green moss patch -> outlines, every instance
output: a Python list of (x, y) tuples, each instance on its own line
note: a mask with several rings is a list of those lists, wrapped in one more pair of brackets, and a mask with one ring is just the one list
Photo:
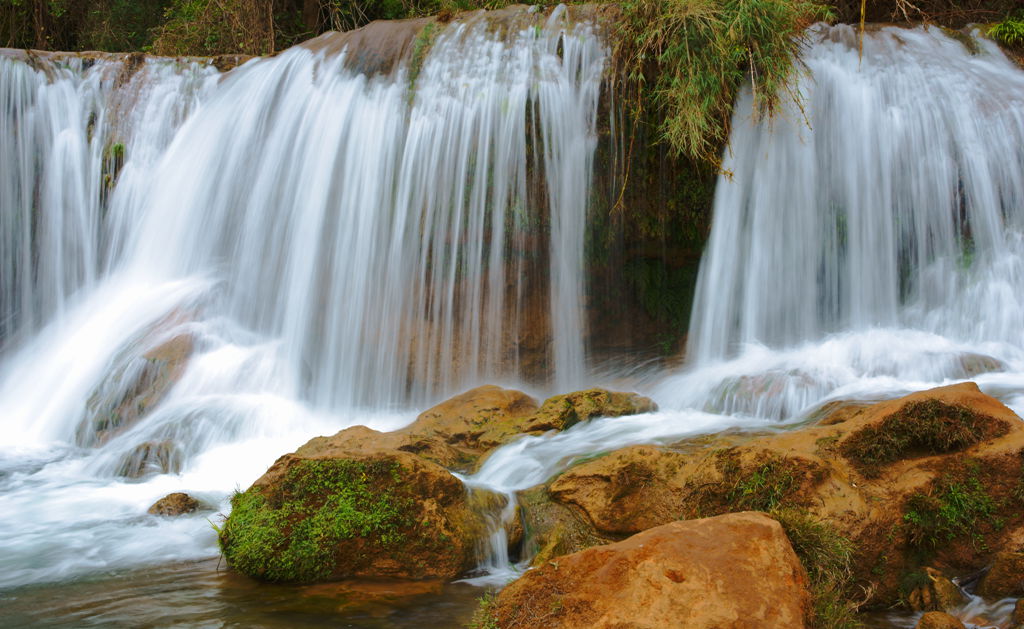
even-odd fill
[(300, 461), (289, 470), (283, 482), (272, 491), (255, 488), (236, 494), (232, 500), (232, 512), (220, 531), (219, 542), (226, 559), (236, 569), (248, 575), (269, 581), (307, 582), (330, 577), (338, 566), (338, 544), (346, 540), (363, 537), (370, 543), (386, 547), (400, 545), (404, 539), (403, 531), (414, 524), (407, 513), (412, 499), (400, 494), (394, 487), (400, 486), (402, 467), (390, 460), (355, 461), (342, 459)]
[(1000, 525), (994, 518), (1001, 504), (988, 494), (978, 474), (977, 464), (968, 464), (966, 472), (959, 475), (945, 474), (926, 492), (916, 492), (907, 501), (903, 518), (908, 541), (911, 545), (928, 550), (934, 549), (957, 538), (968, 537), (976, 546), (985, 547), (984, 538), (978, 527), (984, 523)]
[(966, 407), (931, 399), (907, 404), (878, 423), (863, 428), (854, 433), (840, 445), (840, 452), (864, 475), (870, 477), (878, 476), (884, 466), (904, 458), (947, 453), (961, 450), (985, 440), (1004, 435), (1008, 430), (1006, 423), (987, 415), (976, 412)]

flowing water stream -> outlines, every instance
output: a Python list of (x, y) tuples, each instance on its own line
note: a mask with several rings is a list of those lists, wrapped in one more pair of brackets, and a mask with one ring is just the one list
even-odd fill
[[(481, 16), (442, 27), (418, 66), (369, 75), (354, 68), (352, 50), (304, 45), (221, 74), (197, 61), (0, 57), (0, 391), (0, 591), (16, 602), (116, 572), (217, 556), (215, 535), (204, 514), (166, 520), (145, 515), (147, 506), (167, 492), (185, 490), (222, 510), (233, 487), (246, 488), (277, 457), (313, 437), (359, 423), (383, 430), (401, 427), (432, 402), (480, 382), (508, 383), (542, 394), (600, 383), (588, 364), (585, 328), (584, 238), (601, 93), (611, 54), (598, 29), (559, 7), (546, 19), (525, 10), (498, 26)], [(753, 120), (753, 90), (741, 94), (716, 194), (713, 229), (702, 264), (685, 368), (648, 374), (637, 384), (661, 406), (659, 413), (582, 423), (561, 434), (523, 438), (495, 452), (468, 482), (510, 494), (542, 482), (578, 457), (639, 443), (669, 443), (698, 433), (799, 422), (832, 399), (882, 399), (969, 378), (1020, 412), (1024, 407), (1024, 75), (990, 42), (974, 39), (971, 49), (937, 29), (883, 29), (866, 34), (860, 56), (854, 29), (819, 25), (809, 31), (803, 71), (794, 86), (802, 101), (771, 121)], [(516, 340), (538, 328), (551, 339), (546, 382), (530, 376)], [(497, 527), (482, 580), (494, 583), (514, 574)], [(138, 417), (128, 427), (110, 424), (113, 411)], [(154, 399), (139, 394), (139, 382), (165, 387)]]

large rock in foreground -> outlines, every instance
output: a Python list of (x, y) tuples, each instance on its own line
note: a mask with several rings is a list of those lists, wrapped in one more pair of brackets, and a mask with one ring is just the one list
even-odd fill
[(714, 628), (798, 629), (805, 626), (810, 603), (806, 575), (780, 524), (762, 513), (742, 512), (707, 519), (675, 522), (645, 531), (618, 543), (596, 547), (558, 558), (525, 574), (502, 591), (490, 612), (497, 627), (594, 628), (668, 629), (677, 627), (689, 629)]
[(466, 487), (448, 471), (409, 452), (366, 449), (362, 451), (324, 450), (314, 457), (291, 454), (283, 456), (248, 490), (233, 497), (231, 513), (218, 536), (224, 556), (233, 568), (258, 579), (279, 582), (307, 582), (358, 577), (386, 577), (402, 579), (453, 579), (476, 565), (476, 543), (486, 532), (482, 520), (469, 508)]

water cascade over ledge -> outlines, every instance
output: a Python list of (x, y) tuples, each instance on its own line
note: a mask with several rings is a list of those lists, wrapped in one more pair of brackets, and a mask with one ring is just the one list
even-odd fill
[[(547, 19), (521, 7), (490, 23), (483, 13), (407, 39), (399, 62), (366, 70), (371, 55), (337, 34), (223, 75), (196, 61), (0, 57), (0, 588), (217, 553), (213, 533), (202, 516), (155, 522), (140, 514), (168, 491), (185, 490), (226, 510), (228, 492), (246, 487), (281, 453), (355, 423), (383, 430), (400, 427), (439, 397), (485, 381), (568, 391), (591, 382), (585, 340), (585, 235), (601, 93), (611, 48), (588, 21), (557, 7)], [(641, 382), (662, 408), (658, 413), (580, 423), (557, 435), (529, 436), (494, 451), (466, 483), (513, 495), (543, 482), (579, 457), (638, 443), (668, 443), (695, 434), (803, 420), (829, 400), (882, 398), (969, 377), (1019, 411), (1024, 410), (1024, 73), (985, 40), (975, 52), (936, 29), (882, 29), (866, 35), (860, 57), (850, 27), (813, 27), (795, 90), (803, 96), (772, 122), (752, 120), (754, 92), (740, 95), (718, 189), (690, 330), (687, 366)], [(514, 574), (497, 521), (516, 513), (512, 502), (498, 516), (483, 570), (499, 580)], [(540, 358), (521, 349), (540, 336)]]
[[(160, 525), (197, 533), (187, 544), (167, 533), (166, 546), (132, 559), (124, 542), (128, 516), (163, 490), (182, 481), (219, 503), (233, 484), (247, 485), (283, 450), (355, 422), (391, 429), (411, 420), (410, 410), (479, 382), (535, 380), (520, 363), (519, 341), (525, 334), (550, 339), (541, 357), (548, 386), (565, 389), (584, 384), (583, 235), (596, 135), (594, 127), (608, 50), (587, 21), (572, 20), (563, 6), (546, 17), (526, 8), (510, 9), (499, 19), (483, 13), (420, 32), (409, 54), (366, 73), (366, 56), (333, 34), (269, 59), (253, 61), (221, 77), (203, 64), (128, 58), (0, 58), (1, 124), (15, 142), (3, 144), (0, 189), (4, 268), (0, 402), (14, 466), (25, 470), (4, 478), (4, 574), (0, 585), (48, 579), (165, 556), (207, 556), (214, 552), (212, 534), (193, 523)], [(62, 525), (72, 503), (91, 512), (77, 534)], [(110, 492), (117, 498), (103, 509), (81, 507)]]

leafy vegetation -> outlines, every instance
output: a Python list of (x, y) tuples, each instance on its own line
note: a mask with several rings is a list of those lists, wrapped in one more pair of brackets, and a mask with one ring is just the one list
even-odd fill
[(988, 36), (1007, 47), (1024, 51), (1024, 10), (1018, 10), (1001, 21), (994, 24), (987, 30)]
[(293, 466), (278, 491), (267, 495), (259, 488), (252, 488), (233, 497), (231, 513), (220, 530), (219, 541), (222, 551), (231, 565), (243, 573), (270, 581), (306, 582), (329, 577), (337, 566), (337, 547), (339, 542), (357, 537), (367, 538), (384, 547), (400, 546), (404, 539), (403, 531), (414, 524), (406, 514), (410, 499), (388, 488), (400, 483), (402, 468), (394, 462), (359, 462), (342, 459), (300, 461)]
[(962, 536), (969, 536), (976, 545), (984, 545), (984, 540), (978, 530), (978, 525), (993, 518), (1000, 506), (986, 491), (979, 478), (976, 465), (968, 465), (965, 473), (958, 477), (947, 474), (940, 478), (932, 490), (926, 493), (918, 492), (909, 498), (903, 518), (908, 540), (912, 545), (927, 549), (934, 549), (943, 544)]
[(885, 465), (915, 453), (924, 454), (939, 454), (960, 450), (987, 439), (1005, 434), (1009, 428), (1004, 422), (962, 406), (949, 404), (933, 399), (909, 403), (877, 424), (863, 428), (852, 435), (841, 444), (840, 451), (860, 472), (869, 477), (877, 476)]
[(770, 114), (778, 110), (784, 97), (794, 96), (791, 79), (803, 29), (812, 22), (828, 16), (827, 7), (817, 0), (627, 0), (621, 4), (623, 12), (618, 56), (628, 79), (642, 86), (633, 106), (633, 116), (641, 116), (645, 107), (652, 107), (661, 113), (660, 137), (676, 152), (696, 160), (717, 163), (729, 132), (729, 121), (735, 95), (749, 77), (752, 81), (756, 110), (759, 114)]
[(732, 466), (728, 464), (729, 469), (723, 472), (724, 477), (734, 479), (734, 483), (726, 494), (726, 501), (736, 510), (772, 511), (781, 505), (786, 498), (798, 487), (799, 483), (792, 467), (785, 460), (778, 458), (771, 458), (751, 470), (744, 471), (739, 469), (732, 471)]

